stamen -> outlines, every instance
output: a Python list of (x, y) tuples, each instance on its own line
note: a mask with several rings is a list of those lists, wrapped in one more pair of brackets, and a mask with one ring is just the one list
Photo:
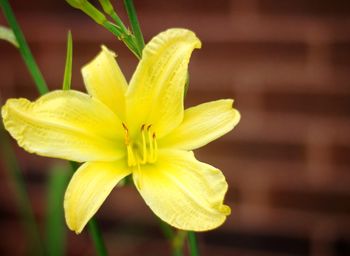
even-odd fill
[(128, 130), (127, 126), (123, 123), (122, 124), (123, 128), (128, 132)]
[(145, 125), (144, 123), (141, 127), (142, 144), (142, 159), (141, 163), (143, 164), (146, 163), (147, 159), (147, 145), (145, 135)]
[(132, 146), (131, 145), (127, 145), (128, 161), (128, 165), (130, 166), (134, 166), (138, 163), (137, 162), (134, 155), (132, 148)]
[(153, 144), (154, 148), (153, 157), (152, 155), (153, 162), (156, 162), (157, 160), (157, 155), (158, 147), (156, 138), (156, 134), (154, 132), (153, 135)]
[(148, 136), (149, 147), (150, 151), (148, 157), (148, 162), (152, 162), (153, 157), (152, 157), (154, 153), (154, 150), (152, 142), (152, 138), (151, 133), (149, 128), (152, 126), (150, 124), (147, 128)]
[(148, 125), (144, 124), (141, 125), (140, 130), (141, 136), (139, 136), (137, 141), (131, 140), (128, 129), (125, 123), (122, 123), (125, 133), (125, 143), (127, 151), (127, 155), (128, 159), (127, 160), (128, 166), (132, 167), (136, 167), (140, 169), (140, 164), (153, 163), (157, 160), (157, 155), (158, 147), (155, 133), (152, 128), (152, 125)]
[(122, 125), (125, 131), (125, 144), (128, 145), (129, 145), (129, 134), (127, 126), (123, 123), (122, 124)]

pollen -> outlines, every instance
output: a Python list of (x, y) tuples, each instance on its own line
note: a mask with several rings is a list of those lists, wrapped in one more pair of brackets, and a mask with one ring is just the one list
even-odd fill
[(158, 145), (157, 143), (156, 134), (152, 127), (152, 125), (142, 124), (139, 131), (134, 138), (131, 138), (127, 127), (123, 122), (123, 126), (125, 133), (125, 142), (127, 157), (128, 166), (133, 167), (137, 166), (138, 167), (141, 165), (155, 163), (157, 160)]

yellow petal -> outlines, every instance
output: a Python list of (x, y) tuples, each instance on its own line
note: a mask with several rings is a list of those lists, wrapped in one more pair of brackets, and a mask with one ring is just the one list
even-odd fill
[(222, 203), (227, 189), (227, 184), (223, 175), (219, 170), (207, 164), (197, 161), (191, 152), (171, 150), (163, 150), (159, 152), (159, 158), (156, 164), (142, 166), (140, 170), (136, 170), (133, 174), (134, 181), (138, 190), (148, 205), (156, 215), (164, 221), (177, 228), (186, 230), (203, 231), (213, 229), (222, 224), (230, 213), (230, 208)]
[(183, 101), (184, 87), (186, 79), (189, 60), (191, 54), (194, 48), (200, 48), (201, 44), (199, 40), (192, 31), (182, 29), (169, 29), (153, 38), (146, 46), (143, 51), (142, 58), (130, 82), (127, 93), (127, 115), (128, 125), (134, 131), (138, 131), (143, 123), (147, 125), (152, 124), (159, 138), (168, 133), (180, 123), (183, 117)]
[(127, 87), (127, 83), (124, 76), (121, 71), (115, 59), (116, 55), (104, 46), (102, 46), (102, 51), (89, 63), (82, 68), (82, 73), (85, 85), (89, 94), (96, 98), (102, 102), (107, 106), (123, 120), (125, 119), (125, 94)]
[(115, 162), (89, 162), (84, 164), (76, 171), (71, 180), (66, 191), (64, 199), (64, 206), (66, 222), (69, 228), (79, 234), (87, 223), (96, 212), (119, 181), (129, 174), (130, 172), (125, 164), (125, 161), (120, 160)]
[(80, 162), (91, 161), (115, 160), (120, 158), (124, 155), (123, 142), (124, 135), (122, 125), (115, 114), (103, 104), (87, 95), (76, 91), (71, 90), (69, 91), (57, 91), (51, 92), (41, 97), (33, 103), (25, 99), (9, 99), (2, 109), (2, 116), (5, 127), (17, 141), (19, 145), (29, 152), (38, 154), (44, 156), (67, 159)]
[(202, 104), (186, 109), (185, 112), (183, 122), (178, 127), (165, 137), (158, 142), (161, 147), (175, 147), (180, 149), (191, 150), (201, 147), (210, 142), (225, 134), (234, 128), (240, 120), (240, 115), (238, 111), (232, 107), (233, 100), (228, 99), (226, 100), (218, 100)]

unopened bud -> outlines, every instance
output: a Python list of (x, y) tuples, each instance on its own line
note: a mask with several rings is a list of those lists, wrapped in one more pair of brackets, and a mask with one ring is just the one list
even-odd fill
[(110, 0), (99, 0), (100, 3), (105, 13), (110, 14), (112, 14), (114, 11), (113, 5), (111, 4)]
[(93, 19), (96, 23), (101, 24), (102, 24), (107, 20), (105, 16), (96, 8), (89, 2), (86, 0), (65, 0), (73, 7), (82, 10), (82, 11)]
[(65, 1), (73, 7), (78, 9), (82, 9), (82, 6), (87, 2), (89, 1), (86, 0), (67, 0)]

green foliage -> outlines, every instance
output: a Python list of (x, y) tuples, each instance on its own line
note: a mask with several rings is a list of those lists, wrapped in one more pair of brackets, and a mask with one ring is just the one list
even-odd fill
[(72, 64), (73, 48), (72, 36), (70, 31), (68, 32), (67, 43), (67, 49), (66, 58), (65, 69), (64, 73), (63, 86), (62, 85), (63, 90), (69, 90), (71, 87), (72, 68)]
[(47, 187), (47, 201), (46, 224), (46, 251), (47, 255), (54, 256), (61, 256), (65, 255), (66, 225), (65, 227), (64, 218), (63, 201), (65, 190), (71, 176), (71, 172), (69, 172), (69, 168), (60, 166), (54, 166), (49, 172), (49, 181)]

